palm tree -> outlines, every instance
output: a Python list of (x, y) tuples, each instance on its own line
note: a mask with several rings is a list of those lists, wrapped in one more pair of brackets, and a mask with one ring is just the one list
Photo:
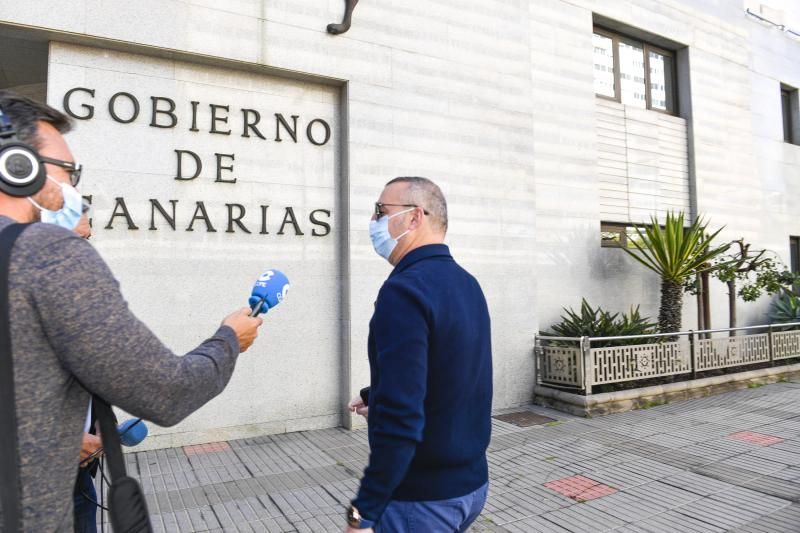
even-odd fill
[(684, 227), (684, 213), (668, 212), (663, 230), (655, 217), (651, 215), (651, 224), (643, 229), (635, 228), (640, 239), (630, 239), (635, 251), (623, 248), (626, 252), (646, 267), (657, 273), (661, 278), (661, 299), (659, 313), (659, 330), (663, 333), (680, 331), (682, 319), (682, 300), (684, 289), (683, 285), (686, 280), (697, 272), (711, 268), (713, 259), (728, 250), (730, 242), (712, 249), (711, 243), (721, 229), (708, 236), (705, 231), (708, 224), (699, 217), (687, 228)]

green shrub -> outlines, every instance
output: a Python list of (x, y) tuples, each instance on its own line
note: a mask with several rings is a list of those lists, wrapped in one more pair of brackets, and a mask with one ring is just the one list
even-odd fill
[[(656, 333), (656, 323), (650, 322), (649, 318), (640, 316), (639, 306), (632, 307), (628, 314), (611, 313), (603, 310), (599, 307), (594, 308), (583, 298), (579, 314), (571, 309), (564, 308), (565, 314), (561, 315), (562, 321), (552, 326), (552, 332), (543, 332), (542, 335), (553, 336), (578, 337), (584, 336), (597, 337), (632, 335), (643, 335)], [(646, 339), (631, 339), (603, 342), (594, 342), (592, 347), (613, 346), (647, 343)]]
[(800, 297), (794, 293), (788, 292), (783, 292), (773, 303), (769, 313), (770, 323), (781, 323), (800, 322)]

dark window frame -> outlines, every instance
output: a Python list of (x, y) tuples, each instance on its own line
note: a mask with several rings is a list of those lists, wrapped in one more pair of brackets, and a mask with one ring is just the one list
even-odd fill
[[(800, 236), (790, 236), (790, 270), (794, 273), (800, 273)], [(796, 293), (800, 293), (800, 285), (796, 284), (792, 287)]]
[(792, 144), (800, 144), (800, 139), (794, 139), (794, 118), (792, 112), (792, 98), (797, 90), (782, 85), (780, 89), (781, 99), (781, 108), (783, 135), (783, 141)]
[[(625, 41), (630, 44), (641, 45), (643, 52), (644, 65), (646, 109), (672, 116), (678, 116), (677, 64), (675, 51), (670, 50), (651, 44), (646, 41), (596, 25), (593, 28), (593, 33), (612, 39), (614, 86), (615, 97), (595, 93), (596, 97), (624, 104), (621, 100), (621, 87), (619, 53), (619, 41)], [(670, 74), (672, 81), (671, 94), (667, 94), (667, 110), (652, 107), (649, 59), (650, 51), (671, 58)], [(670, 102), (672, 107), (670, 111)]]

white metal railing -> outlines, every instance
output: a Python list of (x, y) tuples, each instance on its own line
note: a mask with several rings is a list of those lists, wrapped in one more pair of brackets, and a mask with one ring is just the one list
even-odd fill
[[(800, 329), (786, 330), (800, 327), (800, 323), (790, 323), (722, 329), (715, 329), (630, 336), (598, 337), (564, 337), (535, 335), (537, 381), (542, 385), (583, 389), (589, 395), (593, 385), (691, 373), (715, 369), (763, 363), (772, 364), (776, 361), (800, 356)], [(591, 345), (613, 341), (630, 341), (634, 339), (646, 339), (650, 343), (595, 347)], [(730, 336), (731, 331), (767, 331), (765, 332)], [(712, 338), (713, 334), (725, 333), (729, 336)]]

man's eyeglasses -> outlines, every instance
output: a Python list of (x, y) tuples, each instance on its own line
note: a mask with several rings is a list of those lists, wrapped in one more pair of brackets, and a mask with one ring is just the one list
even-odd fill
[[(376, 219), (379, 219), (386, 214), (382, 212), (382, 208), (389, 206), (404, 207), (408, 207), (419, 208), (420, 206), (413, 204), (394, 204), (375, 202), (375, 210), (374, 212)], [(425, 215), (429, 215), (428, 211), (422, 208)]]
[(71, 162), (40, 156), (39, 159), (42, 163), (46, 163), (58, 166), (67, 170), (70, 175), (70, 182), (73, 187), (77, 186), (80, 180), (82, 169), (82, 164)]

